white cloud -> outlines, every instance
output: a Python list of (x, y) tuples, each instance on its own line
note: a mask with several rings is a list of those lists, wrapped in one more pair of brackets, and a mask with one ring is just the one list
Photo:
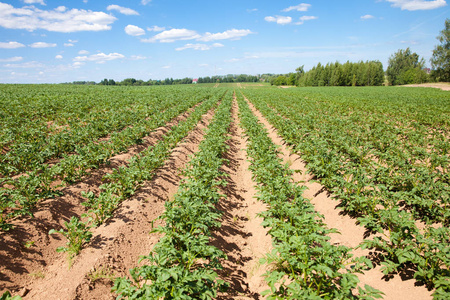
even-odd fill
[(288, 24), (292, 22), (292, 18), (288, 16), (274, 16), (276, 17), (270, 16), (268, 16), (264, 18), (265, 21), (270, 22), (275, 22), (282, 25)]
[(36, 4), (34, 3), (40, 4), (45, 6), (46, 5), (44, 1), (42, 0), (24, 0), (24, 3), (29, 4)]
[(73, 47), (76, 42), (77, 44), (78, 40), (74, 40), (70, 39), (69, 38), (68, 43), (64, 43), (64, 46), (67, 47)]
[(56, 54), (55, 59), (61, 59), (64, 57), (61, 55), (57, 55)]
[(8, 64), (4, 65), (5, 67), (10, 68), (41, 68), (45, 67), (45, 65), (39, 62), (35, 61), (30, 61), (32, 62), (28, 62), (17, 64)]
[(406, 41), (402, 40), (404, 41), (402, 41), (399, 43), (412, 45), (416, 45), (420, 44), (418, 42), (414, 40)]
[(77, 53), (81, 55), (86, 55), (90, 53), (89, 51), (85, 50), (81, 50)]
[(131, 55), (130, 58), (132, 60), (142, 60), (147, 59), (147, 57), (139, 55)]
[(171, 29), (162, 32), (148, 39), (143, 39), (140, 41), (145, 42), (156, 42), (167, 43), (174, 42), (178, 40), (185, 40), (196, 39), (201, 37), (196, 31), (185, 29)]
[(360, 18), (364, 20), (371, 19), (375, 18), (374, 17), (374, 16), (368, 14), (360, 17)]
[(299, 18), (300, 21), (295, 24), (297, 25), (301, 25), (306, 21), (314, 20), (318, 18), (319, 17), (313, 16), (303, 16)]
[(224, 45), (219, 43), (215, 43), (211, 45), (203, 44), (186, 44), (185, 46), (174, 49), (177, 51), (180, 51), (188, 49), (201, 50), (203, 51), (213, 49), (211, 48), (223, 47)]
[(232, 30), (228, 30), (221, 33), (217, 33), (213, 34), (208, 32), (203, 36), (200, 38), (198, 38), (198, 40), (203, 41), (212, 41), (217, 40), (232, 39), (236, 40), (248, 35), (252, 33), (250, 30), (246, 29), (239, 30), (237, 29), (230, 29)]
[(145, 34), (145, 30), (137, 26), (133, 25), (127, 25), (124, 30), (129, 35), (133, 36), (137, 36), (144, 35)]
[(248, 11), (249, 13), (258, 11), (258, 9), (256, 8), (252, 8), (254, 9), (247, 9), (247, 13)]
[(42, 29), (55, 32), (99, 31), (111, 29), (110, 24), (117, 20), (114, 16), (101, 12), (97, 12), (89, 10), (77, 9), (67, 10), (63, 5), (53, 10), (42, 10), (32, 6), (28, 6), (21, 8), (16, 8), (9, 4), (0, 2), (0, 26), (9, 29), (23, 29), (31, 31)]
[(435, 0), (431, 1), (421, 0), (387, 0), (385, 1), (391, 2), (393, 7), (399, 7), (403, 10), (415, 11), (416, 10), (427, 10), (434, 9), (445, 6), (447, 5), (445, 0)]
[(235, 62), (248, 60), (253, 59), (257, 59), (261, 57), (257, 55), (245, 55), (244, 57), (240, 58), (234, 58), (227, 60), (224, 61), (227, 62)]
[(144, 5), (146, 5), (152, 1), (150, 0), (141, 0), (141, 4)]
[(74, 62), (72, 65), (73, 68), (78, 68), (85, 64), (84, 62)]
[(108, 54), (102, 53), (97, 53), (99, 54), (95, 54), (88, 56), (78, 56), (73, 59), (73, 61), (78, 62), (82, 62), (93, 61), (99, 63), (104, 63), (104, 62), (118, 59), (122, 59), (126, 57), (125, 56), (119, 53), (112, 53)]
[(153, 31), (157, 32), (164, 31), (165, 29), (165, 27), (161, 27), (154, 25), (156, 26), (148, 27), (147, 28), (148, 31)]
[(58, 46), (56, 45), (58, 44), (54, 43), (38, 42), (36, 42), (34, 43), (30, 45), (28, 45), (32, 48), (49, 48)]
[(291, 6), (287, 8), (282, 10), (284, 12), (288, 12), (293, 10), (298, 11), (304, 12), (308, 11), (308, 10), (311, 6), (310, 4), (302, 3), (300, 4), (295, 6)]
[[(203, 35), (201, 35), (195, 31), (186, 29), (174, 29), (166, 30), (153, 36), (153, 37), (146, 39), (141, 39), (142, 42), (155, 42), (168, 43), (183, 40), (195, 40), (207, 42), (219, 40), (223, 40), (227, 39), (236, 40), (253, 33), (253, 32), (247, 29), (233, 29), (229, 30), (219, 33), (213, 33), (207, 32)], [(162, 28), (155, 26), (152, 28), (147, 28), (147, 30), (151, 31), (155, 31)]]
[(22, 61), (23, 59), (23, 57), (17, 56), (13, 57), (4, 59), (0, 59), (0, 62), (15, 62)]
[(7, 49), (14, 49), (18, 48), (25, 47), (25, 45), (21, 43), (17, 42), (0, 42), (0, 48)]
[(161, 68), (166, 69), (168, 69), (172, 67), (170, 66), (164, 66)]
[(138, 15), (140, 14), (136, 11), (132, 9), (124, 7), (122, 7), (118, 5), (109, 5), (107, 8), (108, 11), (115, 10), (125, 15)]

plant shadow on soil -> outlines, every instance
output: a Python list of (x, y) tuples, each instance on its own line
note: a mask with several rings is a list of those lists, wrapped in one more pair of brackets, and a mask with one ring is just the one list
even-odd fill
[[(59, 235), (53, 235), (50, 237), (48, 233), (50, 229), (64, 229), (63, 222), (68, 222), (72, 216), (78, 216), (75, 210), (75, 204), (65, 201), (61, 201), (59, 197), (46, 200), (40, 203), (39, 207), (33, 210), (34, 217), (25, 216), (17, 218), (14, 223), (14, 228), (6, 233), (0, 234), (0, 256), (1, 266), (3, 270), (8, 270), (15, 274), (23, 275), (28, 273), (30, 269), (30, 265), (45, 267), (46, 265), (44, 250), (54, 241), (60, 243), (62, 239)], [(64, 198), (68, 195), (75, 199), (81, 197), (69, 189), (64, 189)], [(0, 281), (3, 283), (12, 282), (10, 277), (2, 272), (0, 272)], [(22, 286), (12, 286), (5, 284), (1, 284), (0, 289), (18, 289)], [(53, 250), (56, 254), (56, 246)], [(30, 242), (30, 246), (25, 246)]]
[[(242, 255), (242, 246), (237, 245), (236, 240), (244, 241), (253, 234), (246, 232), (237, 220), (246, 222), (249, 218), (243, 217), (237, 218), (230, 213), (240, 208), (245, 201), (238, 189), (236, 184), (230, 176), (224, 176), (223, 180), (227, 181), (227, 185), (220, 190), (225, 196), (220, 202), (216, 204), (216, 208), (222, 213), (222, 225), (218, 231), (213, 234), (212, 238), (213, 242), (211, 243), (227, 255), (227, 261), (223, 263), (223, 269), (218, 271), (219, 276), (229, 283), (230, 285), (225, 294), (217, 297), (216, 299), (223, 300), (245, 295), (248, 299), (260, 299), (260, 294), (250, 292), (247, 280), (248, 274), (241, 270), (236, 271), (236, 265), (243, 265), (247, 262), (252, 260), (252, 257)], [(225, 164), (220, 171), (226, 173), (237, 173), (240, 163), (236, 158), (239, 151), (238, 143), (230, 138), (227, 142), (229, 149), (224, 153), (223, 158), (227, 160)], [(236, 135), (236, 128), (230, 128), (231, 134)]]

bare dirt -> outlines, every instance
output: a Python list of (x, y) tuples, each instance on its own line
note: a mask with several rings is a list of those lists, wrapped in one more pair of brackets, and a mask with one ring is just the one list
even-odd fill
[[(24, 299), (115, 299), (114, 295), (109, 292), (113, 282), (108, 278), (128, 275), (128, 269), (136, 266), (140, 255), (147, 255), (158, 240), (158, 236), (148, 234), (152, 228), (152, 222), (164, 211), (164, 202), (175, 194), (180, 179), (178, 174), (188, 160), (190, 155), (196, 151), (205, 129), (214, 114), (210, 111), (184, 141), (172, 153), (169, 159), (162, 168), (157, 171), (153, 180), (144, 184), (133, 197), (122, 203), (115, 213), (114, 217), (94, 230), (92, 240), (74, 260), (72, 268), (68, 269), (68, 263), (65, 253), (55, 253), (56, 248), (65, 244), (65, 239), (57, 235), (48, 236), (48, 231), (53, 228), (59, 229), (72, 216), (81, 216), (85, 211), (81, 203), (85, 201), (80, 195), (80, 191), (98, 190), (102, 176), (120, 165), (125, 165), (127, 160), (138, 151), (153, 144), (173, 125), (186, 118), (187, 114), (183, 115), (164, 127), (157, 130), (146, 139), (147, 142), (132, 149), (128, 153), (119, 155), (112, 159), (111, 165), (100, 169), (81, 183), (63, 189), (64, 196), (44, 201), (33, 219), (25, 218), (14, 221), (15, 229), (0, 235), (0, 281), (0, 290), (9, 290), (24, 297)], [(25, 248), (27, 242), (32, 243), (31, 247)]]
[(256, 193), (255, 184), (252, 180), (252, 176), (246, 156), (245, 150), (247, 146), (242, 130), (238, 125), (237, 105), (234, 100), (232, 111), (234, 121), (230, 129), (231, 138), (228, 142), (229, 150), (225, 158), (229, 160), (228, 164), (222, 168), (229, 175), (227, 187), (222, 192), (227, 196), (218, 204), (218, 209), (223, 212), (222, 225), (214, 237), (213, 244), (226, 253), (228, 259), (221, 262), (224, 267), (219, 276), (231, 284), (227, 292), (219, 295), (218, 299), (262, 299), (260, 293), (269, 288), (265, 282), (262, 275), (267, 271), (267, 266), (260, 264), (259, 260), (272, 249), (271, 238), (268, 234), (268, 229), (261, 227), (263, 219), (256, 215), (266, 209), (266, 205), (255, 198)]
[[(347, 215), (338, 207), (339, 199), (334, 199), (321, 184), (314, 180), (314, 176), (309, 174), (305, 162), (296, 154), (292, 154), (290, 150), (286, 145), (275, 129), (251, 103), (249, 103), (251, 108), (260, 121), (269, 130), (269, 135), (275, 144), (279, 145), (283, 162), (287, 163), (294, 172), (293, 178), (295, 182), (298, 182), (307, 187), (303, 196), (311, 201), (314, 205), (317, 212), (321, 213), (324, 217), (325, 222), (329, 228), (335, 228), (339, 230), (340, 234), (333, 234), (330, 236), (332, 244), (339, 245), (343, 245), (349, 247), (356, 247), (364, 240), (365, 230), (362, 226), (357, 225), (356, 220)], [(406, 274), (398, 275), (388, 278), (382, 273), (379, 265), (373, 269), (362, 274), (359, 277), (362, 287), (367, 284), (383, 292), (386, 300), (406, 299), (413, 300), (423, 300), (432, 299), (431, 293), (425, 286), (417, 286), (413, 277)], [(351, 252), (356, 256), (370, 255), (369, 251), (364, 251), (357, 249)]]
[[(173, 152), (162, 168), (157, 171), (153, 180), (146, 182), (133, 197), (123, 202), (109, 221), (94, 230), (93, 239), (74, 260), (72, 268), (68, 268), (67, 254), (55, 252), (56, 247), (64, 245), (65, 239), (57, 235), (49, 236), (48, 231), (53, 228), (59, 229), (72, 216), (79, 216), (85, 212), (80, 191), (97, 191), (103, 175), (126, 163), (131, 156), (154, 144), (169, 128), (188, 115), (181, 116), (166, 126), (159, 129), (146, 138), (144, 144), (136, 146), (126, 153), (113, 158), (110, 166), (104, 166), (79, 183), (64, 189), (64, 196), (44, 201), (35, 214), (35, 218), (23, 218), (14, 221), (15, 230), (0, 234), (0, 291), (9, 290), (28, 299), (115, 299), (115, 295), (111, 293), (114, 278), (118, 276), (129, 276), (129, 269), (138, 265), (139, 256), (148, 254), (161, 236), (149, 233), (153, 222), (164, 211), (164, 202), (173, 197), (177, 191), (180, 178), (180, 171), (190, 159), (190, 155), (196, 152), (204, 134), (203, 130), (209, 123), (214, 113), (210, 111), (190, 134)], [(222, 261), (224, 268), (218, 275), (230, 284), (230, 290), (220, 293), (217, 299), (265, 299), (260, 293), (268, 288), (262, 275), (271, 269), (259, 262), (272, 248), (271, 238), (261, 224), (262, 220), (257, 214), (267, 209), (265, 205), (255, 199), (256, 191), (246, 156), (246, 142), (239, 124), (237, 104), (234, 100), (232, 111), (233, 121), (229, 131), (228, 151), (226, 157), (229, 162), (221, 168), (227, 175), (228, 186), (221, 192), (226, 196), (216, 206), (224, 213), (221, 220), (222, 226), (214, 233), (211, 243), (226, 253), (228, 258)], [(355, 247), (364, 240), (364, 227), (357, 225), (356, 220), (346, 215), (337, 207), (338, 203), (307, 171), (306, 165), (298, 155), (291, 153), (275, 130), (250, 103), (254, 112), (269, 131), (271, 139), (280, 147), (282, 159), (295, 171), (294, 180), (307, 186), (304, 196), (312, 201), (317, 211), (323, 214), (329, 227), (338, 228), (341, 234), (333, 234), (330, 239), (334, 244)], [(405, 275), (386, 279), (378, 267), (360, 276), (361, 284), (369, 284), (385, 293), (384, 299), (432, 299), (431, 292), (424, 287), (415, 285), (415, 280)], [(368, 251), (354, 250), (355, 255), (368, 255)], [(155, 221), (153, 226), (161, 225), (160, 221)]]
[(442, 82), (438, 82), (440, 83), (432, 83), (414, 84), (405, 85), (403, 86), (410, 87), (426, 87), (437, 88), (446, 91), (450, 91), (450, 83)]

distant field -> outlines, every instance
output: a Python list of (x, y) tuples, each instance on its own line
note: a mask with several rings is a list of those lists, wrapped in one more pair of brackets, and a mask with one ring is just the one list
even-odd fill
[(253, 83), (244, 82), (242, 83), (204, 83), (198, 84), (199, 86), (216, 87), (224, 87), (235, 88), (244, 87), (242, 88), (249, 87), (270, 87), (270, 83), (265, 82), (261, 82)]
[[(148, 289), (168, 297), (168, 291), (198, 298), (197, 290), (220, 299), (260, 299), (265, 289), (274, 297), (296, 299), (335, 295), (329, 299), (373, 299), (381, 290), (387, 299), (450, 299), (450, 176), (450, 93), (437, 89), (410, 87), (332, 87), (278, 88), (265, 83), (208, 83), (210, 84), (140, 87), (52, 85), (0, 85), (0, 291), (30, 291), (26, 299), (69, 298), (92, 299), (118, 295), (110, 291), (115, 281), (117, 293), (128, 297), (140, 295), (145, 280)], [(76, 252), (59, 230), (49, 235), (51, 229), (69, 231), (70, 225), (84, 235)], [(133, 267), (140, 275), (136, 282), (131, 279), (129, 271)], [(187, 281), (197, 292), (185, 291)], [(150, 253), (142, 263), (138, 263), (139, 257)], [(51, 288), (64, 283), (65, 289)]]

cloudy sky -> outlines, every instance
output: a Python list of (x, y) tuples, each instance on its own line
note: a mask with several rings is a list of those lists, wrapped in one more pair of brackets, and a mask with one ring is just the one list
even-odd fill
[(241, 0), (178, 1), (164, 0), (109, 1), (95, 0), (28, 0), (0, 1), (0, 83), (55, 83), (82, 80), (100, 81), (104, 78), (119, 80), (131, 77), (142, 80), (237, 74), (285, 73), (293, 71), (302, 64), (307, 70), (318, 63), (370, 60), (380, 60), (386, 69), (389, 56), (398, 50), (409, 47), (429, 62), (434, 46), (438, 44), (436, 37), (444, 27), (445, 19), (450, 17), (450, 9), (446, 0), (314, 0), (306, 2), (287, 0), (271, 1)]

